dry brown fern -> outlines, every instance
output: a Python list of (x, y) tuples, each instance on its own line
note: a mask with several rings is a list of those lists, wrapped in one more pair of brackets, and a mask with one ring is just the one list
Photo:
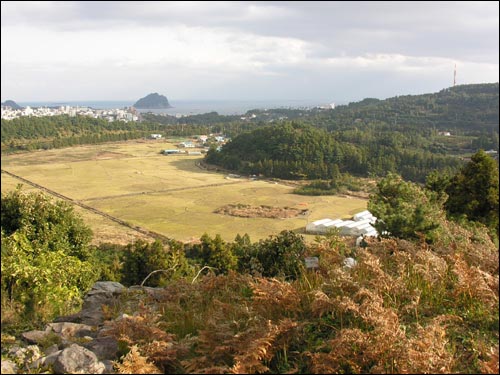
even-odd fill
[(499, 372), (499, 349), (498, 344), (496, 348), (491, 348), (490, 351), (490, 357), (488, 361), (485, 361), (481, 362), (481, 368), (484, 373), (493, 374), (498, 374)]
[(115, 361), (114, 366), (118, 373), (125, 374), (161, 374), (162, 372), (153, 364), (148, 362), (146, 357), (141, 355), (137, 346), (133, 345), (130, 349), (129, 353), (125, 355), (122, 359), (122, 363), (116, 362)]
[(235, 363), (231, 370), (235, 374), (258, 373), (263, 373), (270, 370), (265, 363), (270, 361), (278, 350), (287, 345), (292, 333), (298, 324), (289, 319), (285, 319), (278, 324), (273, 324), (268, 320), (264, 326), (265, 329), (260, 328), (252, 332), (248, 332), (240, 337), (237, 343), (238, 350), (238, 354), (234, 357)]
[(453, 272), (457, 275), (458, 279), (456, 284), (455, 293), (457, 297), (464, 297), (470, 299), (475, 298), (492, 307), (494, 306), (498, 306), (498, 291), (496, 288), (498, 285), (498, 277), (495, 277), (488, 273), (483, 271), (476, 266), (469, 266), (463, 258), (462, 254), (456, 254), (453, 258)]
[(301, 300), (297, 290), (289, 283), (284, 281), (280, 281), (276, 279), (257, 278), (251, 285), (253, 291), (252, 306), (255, 311), (262, 316), (271, 319), (278, 317), (278, 319), (284, 316), (293, 315), (301, 310), (300, 304)]
[(446, 348), (448, 341), (446, 337), (446, 326), (443, 322), (460, 319), (455, 316), (442, 315), (433, 319), (431, 323), (425, 326), (419, 326), (415, 336), (409, 340), (409, 345), (406, 364), (400, 370), (405, 373), (450, 373), (453, 367), (454, 361), (453, 355)]

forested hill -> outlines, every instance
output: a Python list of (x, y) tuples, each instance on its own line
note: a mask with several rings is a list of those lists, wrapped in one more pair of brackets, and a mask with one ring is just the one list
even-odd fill
[(440, 92), (428, 94), (399, 96), (383, 100), (368, 98), (362, 101), (343, 106), (339, 106), (333, 110), (323, 112), (316, 117), (315, 124), (334, 130), (350, 127), (354, 124), (366, 124), (377, 122), (393, 125), (414, 126), (457, 132), (477, 133), (498, 131), (499, 123), (499, 83), (481, 84), (461, 85), (441, 90)]
[[(223, 166), (229, 169), (250, 173), (262, 174), (286, 179), (309, 178), (330, 178), (334, 172), (333, 167), (343, 159), (343, 155), (351, 151), (355, 152), (351, 146), (341, 144), (335, 141), (332, 135), (323, 130), (295, 123), (287, 123), (274, 126), (259, 128), (249, 133), (242, 134), (223, 147), (221, 151), (211, 149), (207, 155), (207, 162)], [(356, 163), (357, 158), (351, 157), (352, 162)], [(338, 164), (335, 169), (338, 171)]]
[(293, 122), (255, 129), (251, 132), (240, 134), (218, 152), (214, 147), (207, 153), (206, 162), (247, 174), (259, 174), (286, 179), (336, 179), (340, 173), (348, 173), (360, 176), (384, 175), (388, 172), (397, 172), (409, 180), (423, 181), (428, 173), (435, 169), (452, 171), (462, 165), (459, 158), (432, 152), (416, 147), (417, 144), (423, 145), (422, 138), (412, 134), (406, 138), (393, 138), (389, 132), (381, 136), (357, 142), (341, 139), (340, 135), (307, 125)]

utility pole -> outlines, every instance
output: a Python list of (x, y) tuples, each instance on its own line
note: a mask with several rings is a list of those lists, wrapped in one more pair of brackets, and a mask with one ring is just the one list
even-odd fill
[(456, 84), (456, 64), (455, 62), (454, 73), (454, 77), (453, 86), (457, 85)]

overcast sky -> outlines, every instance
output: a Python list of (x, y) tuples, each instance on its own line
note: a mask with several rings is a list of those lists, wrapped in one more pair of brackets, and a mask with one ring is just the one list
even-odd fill
[(367, 97), (384, 98), (400, 95), (436, 92), (453, 84), (454, 64), (457, 68), (457, 84), (499, 82), (499, 2), (489, 2), (221, 2), (48, 2), (44, 1), (28, 2), (1, 1), (1, 100), (11, 99), (16, 101), (135, 100), (152, 92), (166, 95), (170, 101), (195, 99), (244, 100), (314, 100), (340, 103), (360, 100)]

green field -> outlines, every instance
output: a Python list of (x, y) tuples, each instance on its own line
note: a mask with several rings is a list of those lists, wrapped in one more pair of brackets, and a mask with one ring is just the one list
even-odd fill
[[(242, 178), (236, 179), (228, 178), (226, 174), (206, 171), (196, 165), (203, 157), (176, 155), (163, 156), (158, 153), (163, 149), (176, 147), (165, 141), (133, 141), (127, 142), (77, 147), (4, 156), (1, 163), (3, 169), (52, 190), (137, 226), (183, 241), (198, 239), (205, 232), (213, 236), (219, 233), (226, 241), (232, 241), (237, 234), (248, 233), (253, 242), (285, 229), (302, 230), (308, 222), (324, 218), (346, 218), (359, 211), (366, 209), (367, 201), (359, 198), (328, 196), (304, 196), (292, 194), (292, 187), (270, 181)], [(262, 205), (308, 209), (310, 213), (303, 217), (283, 219), (255, 218), (241, 218), (212, 213), (220, 206), (239, 203), (255, 206)], [(129, 242), (134, 236), (135, 231), (78, 207), (77, 210), (93, 229), (96, 237), (95, 242)], [(14, 178), (2, 174), (2, 193), (12, 189), (20, 182)]]

